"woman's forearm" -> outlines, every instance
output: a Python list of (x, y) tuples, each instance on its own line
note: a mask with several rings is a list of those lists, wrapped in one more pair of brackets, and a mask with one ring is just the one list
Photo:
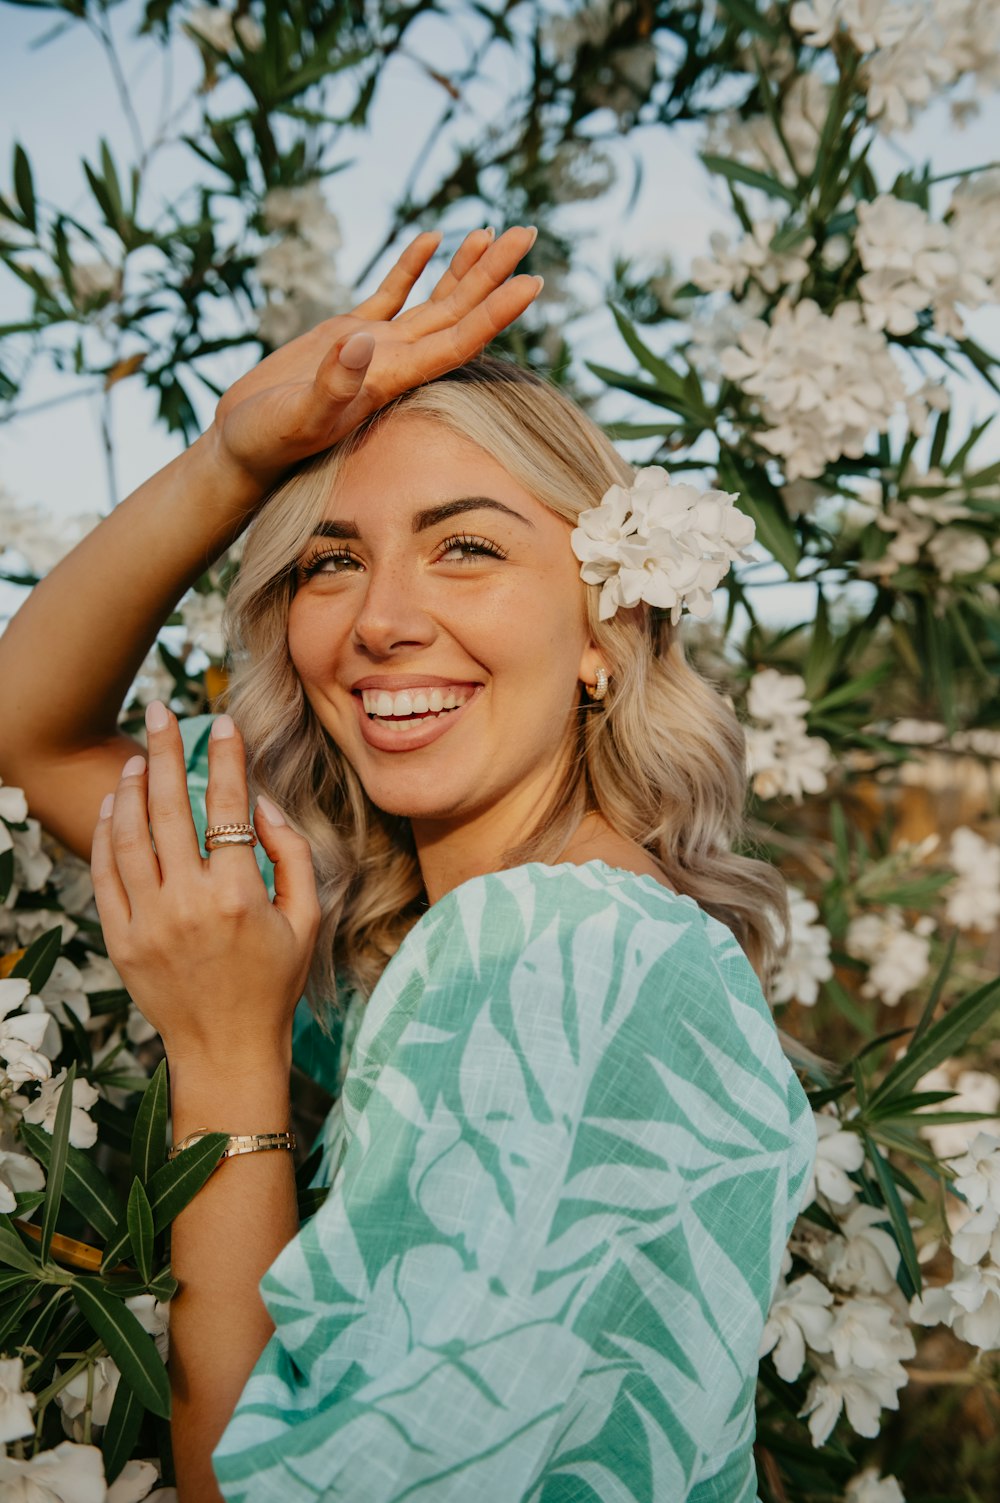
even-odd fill
[[(173, 1403), (172, 1440), (180, 1503), (220, 1503), (210, 1457), (254, 1365), (274, 1329), (257, 1288), (262, 1275), (298, 1229), (292, 1155), (286, 1150), (269, 1150), (225, 1160), (175, 1221), (172, 1231), (172, 1269), (181, 1286), (171, 1305), (170, 1370)], [(289, 1071), (284, 1060), (264, 1062), (227, 1079), (221, 1070), (171, 1065), (171, 1091), (175, 1142), (201, 1127), (234, 1133), (278, 1131), (289, 1129)]]
[(183, 593), (238, 534), (262, 498), (259, 487), (220, 457), (212, 429), (142, 486), (93, 531), (33, 590), (0, 639), (0, 778), (25, 789), (32, 813), (72, 847), (87, 855), (98, 803), (132, 749), (116, 732), (117, 717), (126, 692), (163, 623)]

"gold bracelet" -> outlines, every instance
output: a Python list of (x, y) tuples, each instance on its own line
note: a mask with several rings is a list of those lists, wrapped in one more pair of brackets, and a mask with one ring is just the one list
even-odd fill
[[(297, 1140), (294, 1133), (289, 1131), (230, 1135), (225, 1149), (220, 1157), (220, 1161), (226, 1158), (272, 1149), (295, 1150)], [(200, 1128), (191, 1133), (168, 1150), (167, 1157), (170, 1162), (183, 1150), (192, 1146), (214, 1130), (207, 1128)]]

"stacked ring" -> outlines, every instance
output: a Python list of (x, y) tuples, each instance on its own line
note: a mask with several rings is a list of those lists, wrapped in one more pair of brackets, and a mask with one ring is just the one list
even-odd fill
[(249, 823), (235, 823), (213, 826), (206, 829), (204, 843), (207, 853), (223, 845), (239, 845), (256, 846), (257, 838), (253, 825)]

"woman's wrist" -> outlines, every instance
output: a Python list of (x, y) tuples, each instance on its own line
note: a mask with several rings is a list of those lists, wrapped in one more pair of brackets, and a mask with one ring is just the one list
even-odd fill
[(174, 1142), (202, 1128), (234, 1134), (285, 1131), (290, 1125), (290, 1057), (280, 1054), (214, 1064), (206, 1059), (174, 1059), (168, 1053), (173, 1134)]

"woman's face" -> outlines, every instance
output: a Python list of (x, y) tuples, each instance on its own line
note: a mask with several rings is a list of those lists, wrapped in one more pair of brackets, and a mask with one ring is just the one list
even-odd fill
[(289, 613), (289, 653), (314, 712), (356, 771), (371, 801), (387, 812), (450, 826), (484, 818), (512, 844), (526, 835), (561, 776), (572, 745), (581, 678), (593, 681), (599, 659), (589, 640), (579, 568), (569, 544), (570, 527), (537, 500), (480, 447), (424, 416), (400, 414), (379, 427), (342, 470), (322, 521), (300, 557), (299, 585)]

